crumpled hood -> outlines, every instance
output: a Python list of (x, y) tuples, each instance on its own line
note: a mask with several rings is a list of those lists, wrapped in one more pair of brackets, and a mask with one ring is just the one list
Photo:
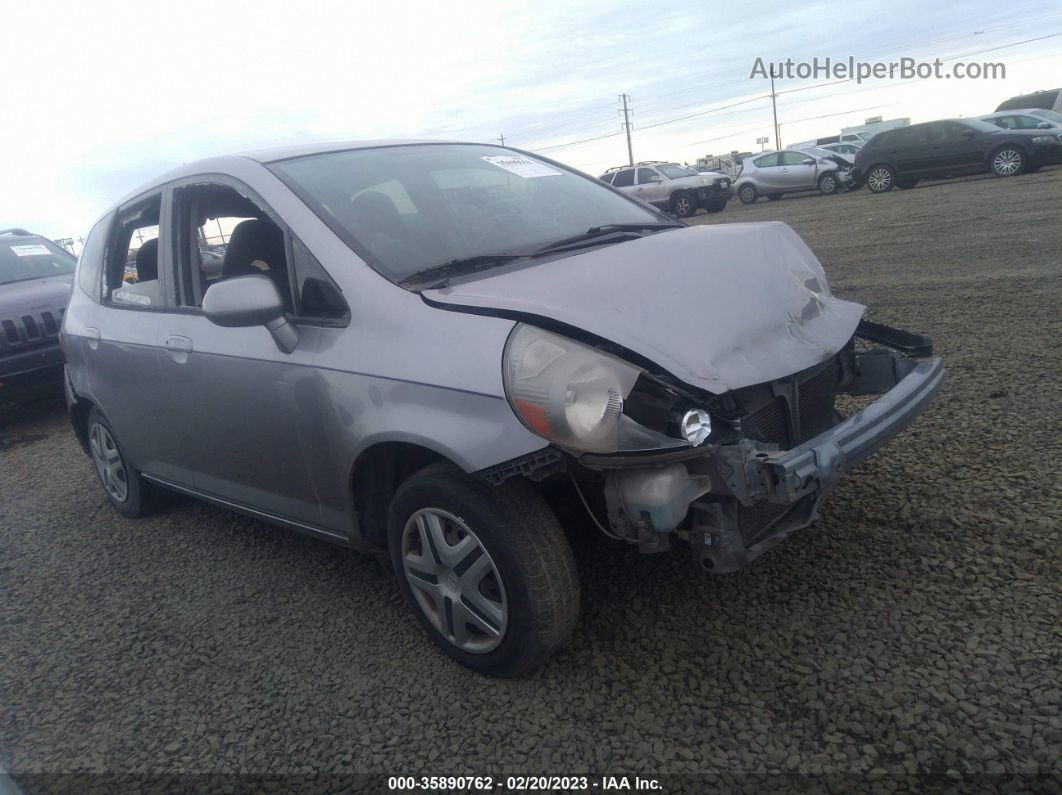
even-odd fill
[(35, 311), (64, 309), (69, 301), (73, 276), (68, 275), (52, 276), (21, 281), (0, 285), (0, 317), (4, 318), (31, 314)]
[(646, 358), (684, 382), (717, 394), (790, 375), (827, 359), (844, 346), (855, 331), (865, 307), (833, 297), (818, 259), (788, 225), (776, 221), (698, 226), (658, 233), (442, 289), (425, 290), (422, 296), (431, 303), (480, 312), (485, 310), (533, 323), (540, 317), (575, 327), (622, 346)]

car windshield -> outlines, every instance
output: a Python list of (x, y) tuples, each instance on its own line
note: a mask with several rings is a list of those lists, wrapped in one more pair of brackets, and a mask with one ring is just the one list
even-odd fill
[(658, 170), (670, 179), (678, 179), (691, 176), (698, 176), (697, 170), (673, 164), (658, 166)]
[(557, 241), (581, 235), (591, 229), (616, 225), (658, 224), (668, 220), (594, 179), (504, 147), (470, 144), (427, 144), (358, 149), (299, 157), (270, 164), (270, 168), (367, 262), (392, 281), (402, 282), (414, 274), (447, 263), (478, 259), (482, 262), (534, 252)]
[(73, 273), (76, 263), (75, 257), (60, 247), (42, 238), (25, 238), (5, 239), (0, 236), (0, 285), (20, 281)]

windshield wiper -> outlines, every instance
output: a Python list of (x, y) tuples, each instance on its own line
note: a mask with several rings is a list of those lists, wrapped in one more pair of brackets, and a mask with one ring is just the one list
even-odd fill
[(427, 282), (432, 289), (444, 286), (450, 277), (460, 274), (465, 274), (484, 270), (531, 256), (527, 254), (504, 254), (480, 255), (455, 259), (414, 272), (399, 282), (399, 286), (410, 287), (423, 285)]
[(555, 241), (534, 251), (535, 256), (553, 252), (569, 246), (588, 242), (600, 237), (617, 233), (653, 232), (678, 228), (685, 228), (685, 224), (674, 222), (648, 222), (644, 223), (622, 223), (608, 224), (592, 227), (581, 234)]

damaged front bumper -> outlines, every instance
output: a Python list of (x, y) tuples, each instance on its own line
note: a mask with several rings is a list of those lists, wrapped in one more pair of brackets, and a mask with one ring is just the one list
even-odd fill
[[(943, 384), (943, 360), (933, 356), (929, 339), (864, 321), (855, 335), (890, 347), (856, 352), (853, 347), (845, 353), (847, 366), (836, 365), (846, 375), (829, 397), (829, 412), (833, 410), (832, 394), (880, 395), (875, 402), (790, 447), (750, 437), (696, 449), (622, 462), (583, 459), (582, 463), (605, 472), (604, 491), (612, 529), (647, 553), (669, 549), (672, 531), (688, 539), (695, 559), (706, 568), (720, 573), (739, 569), (779, 541), (814, 521), (819, 503), (845, 474), (893, 438), (926, 409)], [(821, 370), (801, 383), (794, 377), (788, 400), (796, 412), (803, 404), (801, 390), (820, 380)]]

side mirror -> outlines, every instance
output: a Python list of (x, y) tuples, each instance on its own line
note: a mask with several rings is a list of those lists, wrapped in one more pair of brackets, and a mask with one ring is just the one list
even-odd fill
[(663, 181), (663, 180), (659, 175), (654, 175), (649, 178), (649, 182), (652, 183), (658, 183)]
[(1045, 121), (1037, 123), (1036, 128), (1039, 129), (1049, 129), (1053, 126), (1049, 122)]
[(813, 158), (807, 158), (802, 161), (803, 166), (804, 165), (815, 165), (817, 161)]
[(248, 327), (264, 325), (273, 337), (279, 349), (285, 353), (291, 353), (298, 343), (298, 331), (285, 317), (283, 300), (274, 282), (263, 273), (225, 279), (208, 287), (203, 299), (203, 310), (206, 317), (215, 324), (222, 327)]

